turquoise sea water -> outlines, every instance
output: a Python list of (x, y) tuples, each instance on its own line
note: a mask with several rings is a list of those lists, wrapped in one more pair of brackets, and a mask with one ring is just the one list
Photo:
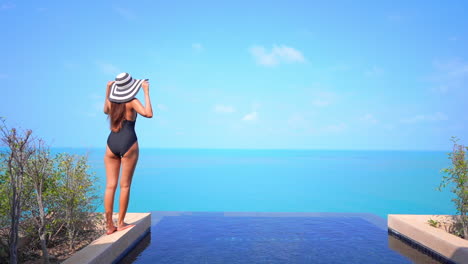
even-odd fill
[[(204, 149), (140, 149), (140, 157), (132, 184), (129, 212), (167, 211), (242, 212), (358, 212), (373, 213), (385, 218), (390, 214), (451, 214), (455, 213), (451, 200), (452, 196), (448, 189), (442, 192), (436, 191), (442, 177), (440, 170), (450, 164), (446, 152), (408, 151), (356, 151), (290, 150), (226, 150)], [(80, 154), (89, 153), (89, 162), (99, 179), (96, 183), (103, 194), (105, 182), (105, 172), (103, 160), (104, 149), (54, 149), (54, 151), (76, 153)], [(101, 204), (99, 211), (104, 211)], [(117, 203), (114, 211), (119, 209)]]

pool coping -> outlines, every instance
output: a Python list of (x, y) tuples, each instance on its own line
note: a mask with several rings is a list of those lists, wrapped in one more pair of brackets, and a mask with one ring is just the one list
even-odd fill
[(468, 240), (463, 239), (449, 233), (444, 230), (430, 226), (427, 222), (430, 219), (450, 218), (454, 216), (446, 215), (406, 215), (388, 214), (388, 230), (400, 238), (418, 247), (426, 248), (428, 252), (435, 255), (439, 255), (446, 259), (448, 263), (468, 263)]
[[(151, 222), (151, 213), (126, 213), (125, 222), (130, 224), (134, 224), (135, 226), (131, 228), (116, 232), (110, 235), (105, 234), (97, 239), (87, 246), (74, 254), (62, 263), (67, 264), (82, 264), (87, 263), (91, 264), (108, 263), (116, 263), (130, 251), (146, 234), (150, 232)], [(113, 216), (116, 218), (117, 214)]]

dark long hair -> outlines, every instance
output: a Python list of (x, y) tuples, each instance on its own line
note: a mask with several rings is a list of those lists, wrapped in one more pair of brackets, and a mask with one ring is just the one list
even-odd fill
[(110, 119), (110, 127), (113, 132), (119, 132), (122, 127), (122, 123), (125, 117), (125, 112), (126, 110), (125, 103), (117, 103), (111, 102), (110, 112), (108, 116)]

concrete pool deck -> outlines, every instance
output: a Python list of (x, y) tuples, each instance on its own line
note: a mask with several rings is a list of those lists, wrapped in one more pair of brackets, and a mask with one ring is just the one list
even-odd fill
[[(126, 254), (150, 231), (151, 221), (151, 213), (127, 213), (126, 215), (125, 222), (129, 224), (134, 224), (135, 226), (126, 230), (118, 231), (110, 235), (105, 234), (63, 262), (65, 264), (81, 264), (90, 263), (94, 264), (111, 263), (115, 263)], [(117, 215), (114, 215), (115, 221)]]
[(430, 226), (427, 221), (430, 219), (450, 222), (453, 216), (445, 215), (388, 215), (388, 226), (389, 230), (411, 241), (417, 245), (425, 247), (456, 263), (468, 263), (468, 240), (463, 239), (449, 233), (443, 229)]

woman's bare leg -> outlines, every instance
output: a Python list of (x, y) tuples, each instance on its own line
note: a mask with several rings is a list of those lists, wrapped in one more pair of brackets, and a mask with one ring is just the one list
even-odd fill
[(114, 199), (116, 189), (119, 176), (120, 169), (121, 159), (113, 154), (110, 150), (108, 146), (106, 148), (106, 152), (104, 157), (104, 161), (106, 170), (106, 187), (104, 199), (105, 214), (106, 218), (107, 226), (107, 233), (110, 233), (116, 230), (112, 218)]
[(124, 220), (128, 206), (130, 194), (130, 188), (134, 172), (138, 159), (139, 155), (139, 151), (138, 142), (134, 142), (136, 143), (126, 152), (122, 158), (122, 173), (120, 183), (120, 196), (119, 215), (117, 225), (120, 230), (125, 226)]

